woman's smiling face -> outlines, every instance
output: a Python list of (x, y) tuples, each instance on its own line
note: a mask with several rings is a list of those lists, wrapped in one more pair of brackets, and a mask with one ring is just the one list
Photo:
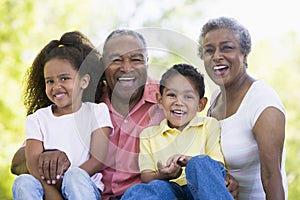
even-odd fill
[(203, 42), (203, 57), (205, 68), (208, 74), (213, 81), (218, 85), (222, 85), (226, 86), (242, 76), (246, 73), (246, 67), (245, 63), (247, 62), (247, 55), (243, 55), (241, 49), (240, 45), (240, 41), (236, 33), (230, 29), (224, 28), (210, 30), (205, 36)]

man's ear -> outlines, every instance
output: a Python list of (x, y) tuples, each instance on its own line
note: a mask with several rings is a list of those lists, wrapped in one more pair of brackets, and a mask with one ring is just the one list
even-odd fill
[(203, 109), (204, 111), (204, 109), (206, 105), (208, 100), (207, 97), (202, 97), (199, 101), (199, 106), (198, 110), (199, 108), (198, 112), (201, 112)]
[(84, 89), (88, 87), (90, 80), (90, 75), (88, 74), (86, 74), (82, 76), (81, 79), (81, 89)]
[(156, 96), (157, 104), (161, 110), (162, 108), (163, 110), (162, 101), (162, 96), (159, 91), (158, 93), (157, 91)]

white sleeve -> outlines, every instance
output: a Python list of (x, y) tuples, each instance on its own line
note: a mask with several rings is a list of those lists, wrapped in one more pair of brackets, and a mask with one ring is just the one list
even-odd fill
[(26, 139), (34, 139), (38, 140), (43, 141), (44, 137), (41, 131), (41, 129), (39, 121), (37, 116), (36, 113), (27, 116), (25, 123), (26, 135)]
[[(92, 122), (92, 131), (93, 131), (99, 128), (106, 127), (111, 127), (109, 128), (113, 129), (113, 127), (109, 112), (109, 110), (106, 104), (105, 103), (102, 103), (98, 104), (94, 104), (94, 110), (93, 108), (94, 114)], [(111, 133), (112, 135), (112, 132)]]

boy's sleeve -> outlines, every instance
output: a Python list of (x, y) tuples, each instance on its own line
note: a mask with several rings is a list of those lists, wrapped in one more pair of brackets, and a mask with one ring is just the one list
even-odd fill
[(207, 122), (205, 126), (206, 136), (207, 140), (206, 145), (206, 154), (211, 157), (211, 158), (224, 164), (224, 157), (221, 150), (220, 137), (221, 132), (221, 128), (219, 122), (214, 118), (208, 118)]
[(153, 156), (150, 140), (149, 134), (148, 133), (152, 131), (151, 127), (150, 127), (143, 130), (140, 135), (140, 147), (139, 160), (139, 164), (140, 172), (144, 171), (145, 170), (157, 171), (156, 163), (155, 162)]

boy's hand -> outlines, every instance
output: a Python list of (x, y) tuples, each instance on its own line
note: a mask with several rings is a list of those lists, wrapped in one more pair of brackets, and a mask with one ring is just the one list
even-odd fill
[(169, 163), (171, 164), (164, 166), (159, 160), (157, 164), (158, 170), (158, 172), (163, 179), (168, 180), (174, 179), (179, 177), (180, 176), (182, 172), (182, 168), (176, 163)]
[(177, 154), (172, 156), (168, 159), (167, 164), (168, 165), (170, 165), (172, 163), (177, 163), (178, 165), (182, 167), (186, 166), (188, 162), (191, 158), (191, 156), (187, 156), (179, 154)]

